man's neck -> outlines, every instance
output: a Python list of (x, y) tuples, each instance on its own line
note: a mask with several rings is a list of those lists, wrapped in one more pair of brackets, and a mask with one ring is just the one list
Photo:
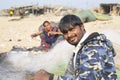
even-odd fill
[(84, 41), (88, 36), (89, 34), (86, 32), (84, 32), (84, 34), (80, 41), (79, 41), (77, 45), (75, 45), (75, 47), (79, 46), (83, 41), (84, 43)]

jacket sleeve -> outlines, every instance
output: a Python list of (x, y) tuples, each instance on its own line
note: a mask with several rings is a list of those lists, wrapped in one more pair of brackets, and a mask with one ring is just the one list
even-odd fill
[(90, 47), (85, 49), (83, 52), (78, 54), (76, 58), (76, 69), (75, 73), (76, 75), (71, 77), (65, 76), (60, 76), (56, 79), (59, 80), (116, 80), (116, 74), (113, 58), (111, 53), (113, 52), (107, 50), (104, 46), (90, 46)]

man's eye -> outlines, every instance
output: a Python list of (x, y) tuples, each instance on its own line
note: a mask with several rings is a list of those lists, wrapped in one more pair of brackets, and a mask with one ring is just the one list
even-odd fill
[(72, 28), (70, 29), (69, 30), (69, 31), (73, 31), (75, 29)]
[(67, 34), (67, 32), (63, 32), (63, 34)]

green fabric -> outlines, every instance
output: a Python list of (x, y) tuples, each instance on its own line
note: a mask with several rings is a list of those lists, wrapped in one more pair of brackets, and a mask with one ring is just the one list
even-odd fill
[(86, 23), (85, 22), (95, 21), (96, 19), (96, 18), (93, 13), (89, 10), (83, 10), (78, 13), (75, 13), (76, 16), (81, 17), (79, 18), (83, 21), (82, 22)]
[(105, 21), (106, 20), (111, 20), (113, 18), (111, 16), (107, 15), (94, 12), (92, 12), (95, 16), (97, 20)]
[(77, 13), (74, 14), (79, 17), (81, 18), (79, 19), (81, 19), (83, 23), (97, 20), (102, 20), (100, 21), (108, 20), (112, 19), (112, 17), (108, 15), (98, 13), (90, 11), (91, 10), (83, 10)]
[(117, 70), (118, 80), (120, 80), (120, 70), (118, 68)]

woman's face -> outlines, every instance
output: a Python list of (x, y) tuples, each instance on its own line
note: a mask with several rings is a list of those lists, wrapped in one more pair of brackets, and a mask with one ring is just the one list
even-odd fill
[(44, 25), (44, 28), (48, 31), (50, 31), (51, 27), (52, 27), (51, 24), (46, 22)]

